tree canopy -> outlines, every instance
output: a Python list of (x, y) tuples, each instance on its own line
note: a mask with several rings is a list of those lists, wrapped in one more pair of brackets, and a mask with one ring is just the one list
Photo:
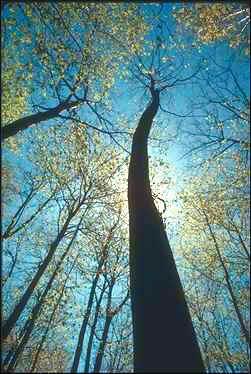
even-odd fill
[[(148, 142), (149, 171), (152, 195), (167, 234), (184, 291), (207, 373), (249, 372), (249, 321), (250, 212), (249, 207), (250, 171), (250, 137), (249, 133), (250, 79), (250, 11), (246, 3), (161, 3), (3, 2), (1, 11), (2, 31), (2, 112), (2, 292), (3, 370), (21, 372), (132, 372), (134, 351), (130, 288), (127, 178), (134, 130), (154, 95), (158, 95), (158, 104)], [(140, 158), (144, 154), (137, 150)]]

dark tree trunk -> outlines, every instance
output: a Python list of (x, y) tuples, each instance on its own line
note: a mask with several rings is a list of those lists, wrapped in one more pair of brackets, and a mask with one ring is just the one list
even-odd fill
[(94, 373), (99, 373), (101, 368), (103, 358), (108, 335), (110, 326), (112, 320), (112, 316), (106, 316), (106, 318), (101, 340), (96, 358), (94, 369)]
[(17, 120), (7, 125), (2, 128), (2, 140), (4, 140), (8, 138), (17, 134), (17, 133), (26, 129), (32, 125), (35, 124), (54, 118), (63, 111), (67, 109), (69, 109), (77, 105), (78, 103), (77, 101), (73, 102), (65, 101), (53, 108), (47, 110), (43, 112), (39, 112), (35, 114), (30, 115)]
[(85, 366), (84, 373), (89, 373), (90, 363), (92, 347), (94, 336), (95, 331), (97, 323), (100, 310), (100, 308), (102, 300), (106, 287), (106, 280), (104, 283), (98, 299), (97, 301), (93, 323), (91, 327), (90, 336), (89, 335), (87, 350), (85, 362)]
[(237, 299), (236, 299), (233, 287), (232, 286), (228, 270), (221, 255), (220, 249), (210, 223), (207, 215), (205, 211), (203, 211), (204, 217), (205, 215), (206, 222), (208, 226), (210, 234), (213, 239), (213, 240), (218, 257), (224, 272), (225, 278), (227, 285), (228, 290), (230, 294), (231, 300), (235, 311), (240, 324), (240, 327), (241, 331), (245, 338), (248, 345), (250, 346), (250, 335), (248, 329), (246, 328), (244, 320), (238, 305)]
[(49, 321), (41, 339), (38, 349), (37, 349), (33, 363), (32, 362), (31, 373), (33, 373), (34, 372), (38, 361), (39, 356), (41, 352), (45, 341), (49, 331), (50, 327), (52, 323), (58, 307), (62, 298), (66, 282), (65, 280), (65, 283), (63, 287), (58, 300), (52, 311)]
[(39, 302), (33, 310), (33, 312), (31, 316), (31, 318), (27, 323), (26, 329), (21, 341), (17, 347), (13, 355), (7, 370), (9, 372), (13, 372), (17, 364), (19, 355), (22, 353), (29, 338), (32, 331), (39, 311), (40, 311), (42, 304)]
[[(15, 345), (11, 346), (6, 356), (5, 357), (4, 361), (2, 362), (3, 372), (10, 361), (18, 346), (18, 345), (15, 341)], [(21, 337), (22, 333), (22, 331), (20, 335)], [(25, 327), (23, 330), (25, 330), (26, 326)]]
[(151, 88), (152, 100), (142, 115), (134, 135), (129, 169), (128, 188), (130, 243), (130, 267), (131, 295), (133, 319), (134, 351), (134, 368), (136, 372), (205, 372), (199, 348), (179, 277), (169, 243), (166, 235), (162, 220), (154, 204), (150, 186), (148, 165), (147, 142), (153, 119), (157, 112), (159, 105), (159, 94), (152, 81)]
[(93, 302), (95, 293), (95, 291), (100, 274), (97, 272), (93, 281), (89, 297), (87, 308), (81, 327), (79, 334), (77, 346), (75, 353), (74, 358), (73, 364), (71, 369), (71, 373), (76, 373), (78, 369), (80, 358), (82, 351), (85, 333), (90, 315)]
[(30, 298), (33, 292), (44, 272), (48, 266), (58, 246), (65, 234), (69, 224), (72, 218), (76, 212), (76, 210), (71, 214), (70, 214), (64, 224), (59, 233), (57, 237), (51, 245), (49, 250), (42, 264), (41, 264), (32, 280), (22, 297), (5, 323), (2, 330), (2, 338), (5, 339), (9, 334), (16, 322), (19, 318), (26, 305)]
[(25, 203), (21, 205), (23, 205), (14, 216), (11, 223), (10, 224), (4, 233), (2, 237), (4, 239), (6, 239), (14, 235), (21, 230), (26, 226), (31, 223), (50, 201), (56, 193), (56, 189), (49, 197), (47, 200), (42, 203), (32, 215), (21, 224), (17, 227), (16, 227), (19, 220), (24, 210), (25, 205), (27, 205), (25, 200)]
[(34, 198), (35, 194), (38, 192), (38, 188), (33, 188), (33, 185), (31, 189), (31, 190), (26, 197), (19, 208), (18, 208), (11, 221), (4, 233), (3, 232), (2, 238), (5, 239), (12, 235), (10, 235), (10, 233), (15, 227), (22, 216), (23, 212), (24, 212), (26, 207), (30, 201)]
[(57, 302), (54, 307), (52, 312), (48, 323), (44, 333), (41, 340), (37, 351), (31, 368), (31, 369), (32, 374), (35, 370), (39, 356), (43, 347), (43, 345), (46, 339), (48, 332), (53, 321), (57, 310), (59, 306), (62, 299), (67, 282), (76, 262), (78, 256), (77, 256), (74, 261), (68, 274), (64, 282), (59, 296)]
[(37, 304), (33, 308), (31, 314), (31, 318), (28, 319), (25, 325), (23, 337), (14, 354), (9, 365), (8, 370), (12, 371), (15, 367), (19, 356), (23, 351), (26, 345), (31, 334), (37, 318), (38, 318), (39, 314), (47, 296), (48, 292), (49, 292), (61, 266), (71, 247), (73, 242), (76, 237), (81, 220), (80, 221), (77, 227), (71, 240), (65, 250), (50, 278), (44, 291), (40, 299)]
[(99, 262), (97, 271), (92, 283), (92, 286), (90, 291), (88, 303), (86, 312), (83, 320), (78, 339), (77, 347), (75, 352), (73, 364), (71, 369), (71, 373), (76, 373), (78, 369), (81, 353), (82, 353), (84, 338), (87, 326), (89, 320), (93, 302), (95, 294), (95, 290), (99, 279), (102, 268), (106, 261), (108, 256), (108, 247), (113, 234), (113, 232), (116, 227), (118, 223), (118, 220), (110, 229), (105, 243), (102, 250), (102, 254), (101, 258)]
[(111, 307), (112, 296), (112, 292), (114, 284), (114, 280), (112, 280), (109, 289), (107, 303), (106, 311), (106, 315), (104, 327), (101, 340), (99, 346), (94, 366), (94, 373), (99, 373), (101, 368), (103, 357), (108, 335), (111, 322), (114, 315), (112, 312)]

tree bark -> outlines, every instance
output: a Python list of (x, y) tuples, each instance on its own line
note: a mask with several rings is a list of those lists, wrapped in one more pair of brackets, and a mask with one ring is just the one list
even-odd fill
[(26, 129), (32, 125), (35, 124), (54, 118), (63, 111), (67, 109), (70, 109), (80, 103), (76, 101), (74, 102), (70, 102), (67, 100), (54, 107), (43, 112), (39, 112), (19, 119), (7, 125), (2, 128), (2, 139), (3, 141), (8, 138), (17, 134), (17, 133)]
[(150, 186), (148, 165), (147, 142), (152, 123), (159, 106), (159, 92), (151, 81), (151, 90), (152, 100), (142, 115), (133, 137), (132, 151), (129, 168), (128, 187), (129, 217), (130, 249), (130, 273), (134, 344), (134, 372), (205, 372), (199, 348), (179, 277), (169, 243), (167, 238), (162, 220), (154, 204)]

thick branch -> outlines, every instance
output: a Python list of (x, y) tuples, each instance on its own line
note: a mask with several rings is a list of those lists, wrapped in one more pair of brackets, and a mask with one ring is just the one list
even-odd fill
[(79, 103), (78, 101), (70, 102), (67, 99), (66, 101), (53, 108), (47, 110), (43, 112), (39, 112), (19, 119), (7, 125), (2, 128), (2, 140), (4, 140), (8, 138), (17, 134), (17, 133), (26, 129), (32, 125), (57, 117), (58, 114), (67, 109), (69, 109), (74, 107), (78, 105)]

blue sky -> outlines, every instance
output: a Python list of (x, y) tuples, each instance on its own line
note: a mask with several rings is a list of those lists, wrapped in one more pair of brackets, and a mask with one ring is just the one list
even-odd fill
[[(161, 94), (161, 106), (168, 111), (182, 116), (191, 110), (191, 102), (198, 103), (199, 88), (198, 83), (203, 88), (208, 89), (207, 81), (200, 79), (210, 73), (214, 79), (217, 70), (221, 71), (228, 67), (231, 60), (231, 68), (238, 79), (239, 84), (249, 98), (250, 94), (249, 82), (250, 74), (249, 59), (240, 55), (239, 50), (228, 47), (224, 41), (207, 46), (203, 46), (199, 49), (181, 49), (177, 46), (173, 46), (174, 40), (178, 38), (174, 19), (171, 13), (173, 5), (180, 6), (182, 4), (164, 3), (162, 11), (163, 23), (161, 33), (157, 27), (158, 21), (152, 32), (146, 36), (145, 43), (153, 41), (155, 43), (156, 29), (166, 48), (162, 50), (162, 57), (171, 58), (171, 63), (164, 74), (169, 74), (170, 70), (175, 70), (182, 57), (185, 61), (186, 68), (181, 69), (180, 74), (173, 79), (184, 78), (196, 70), (200, 63), (203, 67), (201, 73), (195, 77), (194, 82), (172, 88)], [(167, 163), (166, 176), (170, 177), (173, 182), (171, 186), (172, 191), (163, 191), (164, 199), (177, 199), (177, 192), (184, 187), (184, 177), (188, 177), (197, 172), (196, 169), (191, 168), (191, 157), (183, 158), (188, 149), (187, 145), (191, 147), (196, 142), (186, 134), (186, 130), (194, 129), (195, 120), (206, 127), (206, 116), (205, 107), (201, 106), (192, 113), (200, 116), (183, 118), (159, 110), (157, 114), (151, 135), (152, 138), (160, 138), (161, 142), (154, 140), (149, 140), (149, 147), (150, 163), (159, 160)], [(104, 113), (106, 117), (114, 124), (115, 129), (119, 128), (119, 117), (124, 116), (128, 125), (128, 130), (132, 133), (140, 116), (150, 99), (149, 93), (144, 92), (144, 87), (133, 79), (129, 72), (128, 80), (117, 77), (114, 86), (110, 92), (110, 99), (112, 103), (112, 110)], [(2, 161), (9, 163), (16, 183), (21, 189), (26, 187), (21, 173), (17, 169), (34, 171), (35, 167), (28, 158), (32, 153), (33, 147), (29, 141), (34, 135), (34, 130), (30, 127), (20, 138), (24, 140), (18, 152), (14, 153), (8, 149), (3, 148)], [(99, 125), (95, 116), (84, 106), (79, 112), (80, 117), (96, 126)], [(157, 14), (159, 6), (141, 3), (141, 7), (146, 17), (152, 16), (152, 8)], [(20, 284), (20, 277), (17, 273), (12, 279), (10, 284), (4, 292), (4, 299), (9, 290)], [(129, 152), (131, 145), (131, 136), (118, 136), (119, 141)], [(107, 135), (103, 137), (104, 144), (114, 148), (119, 152), (123, 152)], [(19, 201), (14, 199), (8, 204), (8, 214), (12, 215)], [(44, 133), (56, 123), (53, 119), (41, 125)], [(80, 295), (74, 294), (84, 309), (84, 296), (88, 289)], [(220, 107), (219, 112), (219, 119), (223, 118), (230, 113)], [(48, 97), (45, 105), (49, 107), (55, 105), (55, 100)], [(176, 227), (176, 220), (180, 217), (175, 217), (173, 213), (173, 227), (171, 224), (170, 234)], [(134, 69), (139, 60), (135, 57), (129, 65)], [(143, 57), (144, 63), (150, 65), (152, 56)], [(39, 91), (35, 91), (32, 98), (39, 101), (40, 95)], [(74, 350), (78, 332), (69, 340), (74, 341), (72, 349)], [(53, 222), (56, 210), (49, 212), (49, 217)], [(219, 64), (224, 68), (217, 67), (212, 63), (211, 56)], [(27, 115), (32, 108), (32, 103), (30, 99), (27, 109)], [(23, 22), (22, 15), (18, 13), (18, 22)], [(172, 238), (173, 246), (175, 246), (176, 234)], [(33, 73), (39, 72), (38, 66), (33, 69)], [(202, 152), (201, 157), (207, 158), (207, 153)], [(231, 135), (233, 129), (229, 128), (227, 134)], [(29, 258), (29, 251), (22, 259)], [(82, 360), (80, 367), (80, 372), (84, 364)], [(203, 66), (203, 58), (210, 62), (206, 62)], [(229, 87), (235, 89), (233, 82)], [(66, 132), (71, 127), (65, 126)], [(3, 227), (8, 223), (3, 220)], [(174, 203), (178, 208), (180, 202)], [(2, 265), (5, 266), (5, 257)], [(46, 250), (45, 244), (42, 252)], [(35, 224), (32, 230), (36, 230)], [(79, 331), (75, 327), (73, 331)], [(165, 171), (161, 170), (164, 176)]]

